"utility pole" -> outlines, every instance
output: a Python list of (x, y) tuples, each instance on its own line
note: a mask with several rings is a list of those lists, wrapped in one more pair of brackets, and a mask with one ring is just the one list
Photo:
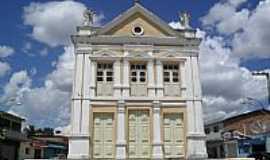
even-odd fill
[(252, 75), (257, 76), (265, 76), (267, 80), (268, 95), (268, 103), (270, 106), (270, 72), (252, 72)]

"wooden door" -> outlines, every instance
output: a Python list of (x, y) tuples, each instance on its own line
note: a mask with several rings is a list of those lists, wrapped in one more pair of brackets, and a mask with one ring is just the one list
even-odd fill
[(113, 159), (114, 157), (114, 141), (113, 143), (114, 120), (113, 113), (94, 113), (94, 132), (93, 139), (94, 139), (93, 143), (94, 153), (93, 155), (95, 159)]
[(144, 111), (140, 110), (142, 111), (129, 111), (128, 120), (129, 120), (128, 124), (129, 132), (129, 137), (128, 139), (129, 143), (128, 150), (129, 158), (132, 159), (138, 159), (136, 158), (146, 159), (150, 158), (151, 149), (150, 146), (150, 124), (149, 111)]
[(163, 123), (164, 138), (164, 142), (165, 158), (179, 158), (184, 156), (184, 149), (185, 151), (184, 144), (184, 127), (183, 114), (179, 113), (167, 113), (169, 114), (164, 114)]

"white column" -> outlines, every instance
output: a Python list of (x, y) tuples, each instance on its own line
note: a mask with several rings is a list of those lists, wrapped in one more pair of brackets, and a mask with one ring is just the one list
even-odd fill
[(160, 107), (160, 102), (158, 101), (154, 101), (153, 104), (153, 159), (158, 160), (164, 159), (163, 158), (162, 146), (161, 135), (161, 128)]
[(129, 97), (130, 88), (129, 81), (129, 75), (130, 65), (128, 59), (124, 59), (123, 66), (123, 97)]
[(120, 100), (121, 101), (118, 101), (117, 119), (117, 132), (116, 149), (116, 159), (118, 160), (122, 160), (126, 159), (126, 144), (125, 133), (126, 129), (125, 128), (125, 102)]
[(121, 63), (120, 59), (117, 59), (114, 63), (114, 68), (113, 66), (114, 72), (114, 97), (120, 98), (121, 96)]
[(75, 57), (75, 70), (73, 86), (72, 105), (72, 119), (71, 117), (72, 123), (72, 133), (73, 135), (77, 135), (80, 134), (81, 128), (81, 111), (82, 107), (81, 104), (81, 100), (83, 95), (82, 91), (83, 81), (83, 72), (82, 74), (83, 68), (83, 54), (76, 54)]
[(147, 77), (148, 81), (148, 96), (150, 97), (154, 97), (155, 95), (155, 85), (154, 70), (154, 62), (152, 59), (148, 61), (147, 66), (147, 73), (148, 79)]
[(96, 78), (97, 66), (97, 62), (93, 60), (91, 62), (91, 72), (90, 72), (91, 74), (90, 79), (91, 77), (90, 82), (90, 97), (95, 97), (96, 95)]
[(181, 95), (182, 97), (186, 97), (186, 79), (185, 75), (186, 77), (185, 71), (186, 73), (186, 67), (185, 63), (187, 62), (181, 61), (180, 62), (179, 67), (180, 71), (180, 75), (181, 79), (180, 77), (181, 81)]
[(83, 78), (83, 95), (82, 112), (82, 126), (81, 133), (84, 135), (88, 136), (90, 135), (89, 128), (90, 104), (90, 86), (91, 68), (91, 61), (88, 54), (85, 54), (84, 57)]
[(73, 95), (72, 107), (71, 116), (72, 114), (71, 123), (72, 129), (71, 134), (69, 138), (69, 149), (68, 158), (73, 159), (81, 159), (85, 158), (86, 159), (90, 158), (89, 133), (89, 100), (85, 100), (89, 93), (89, 90), (87, 81), (89, 80), (89, 69), (90, 63), (87, 59), (88, 58), (87, 54), (76, 54), (75, 65), (75, 72)]
[(157, 91), (157, 97), (163, 97), (163, 89), (164, 91), (163, 86), (164, 88), (163, 83), (163, 65), (161, 61), (159, 60), (157, 60), (156, 63), (156, 79), (157, 85), (156, 83)]
[(189, 57), (186, 62), (186, 80), (187, 90), (186, 94), (187, 102), (188, 132), (187, 137), (187, 146), (188, 144), (187, 157), (189, 159), (206, 159), (207, 157), (206, 147), (205, 142), (205, 136), (203, 128), (202, 108), (201, 93), (201, 89), (199, 74), (198, 66), (198, 62), (196, 57)]

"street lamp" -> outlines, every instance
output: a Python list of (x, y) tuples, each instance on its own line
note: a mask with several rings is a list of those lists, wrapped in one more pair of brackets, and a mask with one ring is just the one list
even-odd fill
[(265, 76), (267, 80), (268, 95), (268, 104), (270, 104), (270, 73), (269, 72), (265, 72), (261, 71), (263, 72), (252, 72), (252, 75), (255, 76)]

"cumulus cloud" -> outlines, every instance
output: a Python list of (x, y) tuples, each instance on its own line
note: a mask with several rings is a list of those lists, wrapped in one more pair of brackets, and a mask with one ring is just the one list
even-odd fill
[(235, 59), (232, 55), (233, 53), (231, 49), (226, 46), (223, 37), (211, 37), (206, 35), (203, 40), (200, 46), (200, 54), (201, 76), (203, 91), (205, 107), (204, 107), (206, 121), (210, 121), (214, 119), (220, 119), (241, 113), (253, 107), (242, 104), (243, 100), (247, 97), (253, 97), (260, 100), (264, 100), (266, 97), (267, 89), (265, 85), (266, 81), (255, 78), (249, 70), (244, 67), (241, 67), (239, 59)]
[(270, 39), (270, 20), (268, 16), (270, 13), (270, 0), (265, 0), (267, 1), (262, 1), (258, 4), (257, 8), (253, 11), (247, 22), (244, 26), (243, 28), (243, 32), (239, 33), (234, 36), (233, 44), (233, 48), (236, 55), (242, 57), (246, 58), (253, 57), (270, 58), (270, 52), (269, 54), (270, 46), (269, 47)]
[(57, 87), (58, 88), (64, 91), (71, 92), (71, 87), (73, 79), (74, 61), (74, 48), (71, 46), (66, 46), (68, 47), (64, 47), (65, 52), (61, 55), (56, 63), (56, 68), (53, 72), (48, 75), (47, 79), (51, 80)]
[(203, 22), (204, 27), (213, 28), (219, 31), (220, 33), (225, 34), (230, 34), (235, 32), (239, 30), (245, 25), (249, 15), (249, 11), (246, 9), (244, 9), (239, 12), (237, 12), (238, 7), (242, 4), (246, 2), (248, 0), (230, 0), (228, 1), (223, 1), (215, 4), (210, 10), (207, 15), (201, 18), (202, 24)]
[[(59, 57), (58, 64), (62, 64), (64, 65), (58, 65), (57, 69), (52, 73), (50, 77), (58, 77), (57, 81), (53, 78), (47, 78), (42, 87), (36, 87), (32, 86), (32, 79), (26, 71), (22, 71), (14, 73), (11, 77), (9, 81), (5, 86), (4, 90), (4, 94), (0, 101), (6, 105), (6, 110), (17, 114), (23, 117), (27, 117), (27, 121), (33, 124), (40, 126), (49, 126), (54, 127), (65, 126), (68, 122), (69, 119), (71, 90), (72, 82), (67, 83), (59, 85), (57, 82), (61, 80), (72, 79), (72, 70), (69, 70), (70, 68), (63, 64), (68, 61), (63, 57), (66, 57), (66, 54), (72, 54), (69, 52), (64, 52), (62, 56)], [(58, 69), (65, 73), (68, 73), (68, 75), (63, 74), (57, 70)], [(61, 74), (63, 75), (57, 75)]]
[[(24, 15), (23, 17), (25, 25), (30, 25), (32, 28), (32, 32), (31, 34), (34, 39), (38, 41), (46, 44), (52, 47), (62, 45), (66, 45), (70, 43), (70, 35), (76, 32), (76, 27), (83, 23), (83, 13), (86, 8), (84, 4), (78, 2), (72, 1), (51, 1), (53, 2), (41, 3), (32, 3), (28, 6), (24, 8)], [(101, 14), (94, 17), (95, 24), (99, 25), (104, 16)]]
[(175, 29), (184, 29), (184, 27), (180, 24), (182, 23), (178, 22), (173, 21), (169, 23), (170, 26)]
[(1, 62), (0, 60), (0, 77), (4, 77), (2, 76), (6, 75), (7, 72), (11, 70), (11, 68), (9, 64), (4, 62)]
[(245, 59), (257, 57), (262, 58), (269, 58), (270, 56), (269, 52), (270, 48), (269, 44), (270, 42), (270, 27), (269, 29), (270, 21), (268, 17), (270, 13), (270, 0), (265, 0), (258, 3), (257, 7), (253, 9), (248, 9), (239, 6), (245, 4), (246, 0), (233, 1), (231, 0), (230, 1), (220, 2), (216, 4), (212, 7), (207, 15), (201, 18), (202, 23), (205, 28), (213, 30), (222, 35), (230, 36), (232, 40), (229, 40), (229, 44), (233, 49), (233, 56), (239, 57)]
[(9, 56), (13, 54), (14, 53), (14, 49), (12, 47), (3, 45), (1, 46), (0, 44), (0, 58), (4, 58)]

